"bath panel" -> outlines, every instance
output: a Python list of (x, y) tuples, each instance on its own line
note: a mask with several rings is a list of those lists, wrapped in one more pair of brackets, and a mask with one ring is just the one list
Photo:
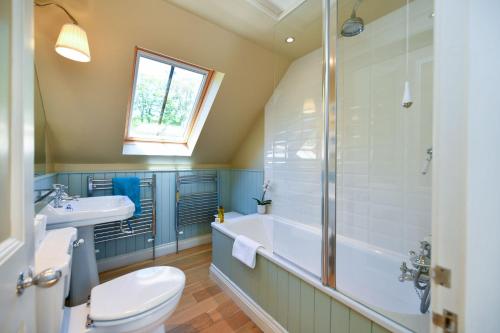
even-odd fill
[[(399, 330), (395, 328), (389, 330), (378, 324), (319, 289), (281, 266), (259, 254), (257, 258), (257, 263), (255, 269), (250, 269), (232, 257), (231, 253), (234, 239), (215, 228), (212, 233), (213, 252), (212, 257), (213, 264), (283, 327), (290, 332), (345, 333), (386, 333)], [(403, 328), (400, 332), (407, 332)]]

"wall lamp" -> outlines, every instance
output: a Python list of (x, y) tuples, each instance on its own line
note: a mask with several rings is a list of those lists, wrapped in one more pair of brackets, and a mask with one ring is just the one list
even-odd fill
[(55, 47), (55, 51), (62, 56), (69, 59), (80, 62), (90, 62), (91, 58), (90, 54), (88, 41), (86, 32), (78, 24), (77, 20), (62, 6), (56, 3), (35, 3), (36, 6), (40, 7), (51, 6), (55, 6), (63, 10), (72, 22), (63, 25), (59, 34)]

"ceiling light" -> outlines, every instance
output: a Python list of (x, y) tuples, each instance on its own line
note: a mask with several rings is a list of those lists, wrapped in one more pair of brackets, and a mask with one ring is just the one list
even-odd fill
[(285, 41), (285, 42), (289, 44), (294, 42), (295, 40), (295, 38), (291, 36), (290, 36), (286, 38)]

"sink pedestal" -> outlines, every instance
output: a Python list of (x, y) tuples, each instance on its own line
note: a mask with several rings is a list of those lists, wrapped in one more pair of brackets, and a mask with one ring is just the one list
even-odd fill
[(78, 239), (84, 239), (84, 243), (74, 249), (73, 254), (73, 261), (71, 271), (70, 293), (69, 297), (71, 306), (74, 306), (86, 303), (91, 292), (91, 289), (99, 284), (99, 280), (95, 253), (94, 236), (94, 225), (87, 225), (89, 226), (78, 227)]
[(78, 246), (73, 249), (73, 258), (71, 270), (70, 294), (69, 297), (71, 305), (74, 306), (86, 303), (93, 287), (97, 286), (99, 283), (95, 253), (94, 236), (94, 225), (97, 224), (125, 220), (131, 217), (135, 210), (135, 204), (126, 196), (100, 196), (81, 198), (77, 200), (64, 201), (61, 206), (55, 207), (49, 204), (41, 210), (40, 214), (47, 216), (47, 229), (54, 229), (70, 227), (77, 228), (78, 239), (83, 239), (84, 243)]

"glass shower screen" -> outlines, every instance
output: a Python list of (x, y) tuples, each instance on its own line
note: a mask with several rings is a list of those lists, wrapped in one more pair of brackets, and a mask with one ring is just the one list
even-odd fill
[(335, 203), (336, 247), (335, 251), (336, 289), (376, 311), (415, 331), (428, 332), (430, 290), (429, 281), (431, 214), (432, 132), (433, 15), (433, 2), (429, 0), (401, 1), (357, 1), (339, 0), (338, 5), (336, 51), (336, 122), (333, 126), (336, 130), (336, 154), (330, 158), (330, 165), (335, 161), (336, 188), (331, 198)]

